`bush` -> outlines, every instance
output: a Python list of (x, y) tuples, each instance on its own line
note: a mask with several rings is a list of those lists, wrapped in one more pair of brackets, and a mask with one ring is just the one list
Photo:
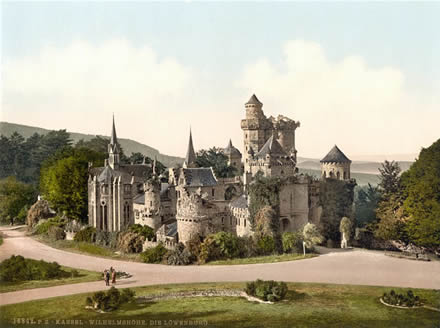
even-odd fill
[(264, 235), (257, 239), (257, 251), (259, 255), (269, 255), (274, 253), (276, 249), (275, 238), (269, 235)]
[(200, 252), (198, 260), (201, 264), (211, 261), (222, 259), (222, 254), (220, 248), (217, 246), (214, 235), (208, 235), (200, 246)]
[(66, 234), (63, 229), (63, 228), (56, 226), (53, 225), (48, 228), (48, 232), (47, 233), (49, 237), (53, 240), (64, 240), (66, 236)]
[(96, 238), (96, 228), (92, 227), (89, 226), (81, 230), (76, 233), (75, 234), (73, 240), (79, 242), (87, 242), (91, 243), (95, 242)]
[(134, 298), (135, 292), (129, 289), (126, 289), (121, 292), (119, 290), (112, 286), (106, 293), (101, 291), (94, 293), (92, 297), (86, 297), (86, 305), (92, 306), (96, 309), (99, 309), (103, 311), (110, 311), (115, 310), (121, 305), (125, 303), (131, 302)]
[(145, 237), (139, 233), (134, 232), (130, 231), (126, 231), (119, 233), (117, 237), (117, 249), (123, 252), (128, 253), (138, 253), (142, 252), (144, 241), (145, 243)]
[(160, 263), (163, 261), (164, 257), (167, 252), (167, 249), (161, 244), (159, 244), (155, 247), (149, 248), (140, 254), (142, 261), (146, 263)]
[(255, 239), (251, 236), (246, 236), (244, 237), (239, 237), (239, 242), (240, 252), (242, 253), (242, 257), (253, 257), (258, 255), (258, 247)]
[(0, 281), (13, 282), (35, 280), (44, 280), (65, 277), (68, 273), (62, 270), (59, 264), (55, 262), (49, 263), (41, 260), (39, 261), (25, 258), (21, 256), (13, 256), (10, 258), (3, 261), (0, 265)]
[(170, 265), (188, 265), (192, 263), (196, 260), (196, 258), (182, 243), (178, 243), (175, 249), (176, 250), (169, 251), (166, 255), (167, 264)]
[(48, 202), (45, 200), (38, 200), (37, 202), (32, 205), (27, 214), (27, 224), (30, 228), (31, 227), (37, 224), (40, 220), (45, 219), (49, 219), (47, 218), (53, 217), (53, 215), (50, 210)]
[(283, 252), (286, 253), (301, 253), (302, 251), (302, 247), (303, 237), (301, 232), (284, 232), (282, 236), (282, 242)]
[(119, 232), (112, 232), (104, 231), (98, 230), (100, 231), (96, 231), (95, 242), (98, 246), (99, 245), (112, 248), (112, 249), (116, 249), (117, 248), (118, 236)]
[(150, 227), (145, 225), (145, 226), (139, 224), (135, 224), (130, 226), (129, 231), (140, 234), (140, 235), (144, 236), (145, 239), (151, 241), (155, 238), (155, 234), (153, 229)]
[(383, 301), (388, 304), (392, 305), (409, 307), (420, 306), (422, 305), (421, 301), (419, 297), (420, 296), (415, 296), (412, 290), (408, 290), (406, 294), (407, 295), (402, 294), (398, 294), (393, 290), (392, 290), (388, 293), (384, 293), (382, 297)]
[(197, 258), (199, 258), (201, 250), (201, 247), (202, 241), (201, 241), (199, 236), (198, 235), (194, 235), (190, 240), (186, 242), (185, 246), (189, 251), (191, 254)]
[(272, 280), (266, 281), (258, 279), (254, 282), (250, 282), (246, 284), (245, 292), (249, 295), (254, 296), (264, 301), (276, 302), (281, 300), (285, 298), (288, 289), (286, 283), (282, 282), (277, 282)]
[(314, 245), (318, 244), (324, 241), (322, 236), (315, 225), (311, 223), (307, 223), (304, 227), (303, 232), (304, 241), (306, 245), (307, 248), (312, 249), (313, 249)]
[(46, 220), (47, 221), (42, 220), (37, 224), (35, 228), (34, 233), (39, 234), (48, 234), (49, 228), (53, 226), (63, 228), (67, 221), (67, 219), (57, 216)]

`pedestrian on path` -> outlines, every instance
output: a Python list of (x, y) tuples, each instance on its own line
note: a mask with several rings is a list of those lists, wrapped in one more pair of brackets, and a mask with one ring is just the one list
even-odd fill
[(113, 267), (112, 269), (112, 273), (111, 271), (112, 277), (112, 284), (116, 284), (116, 271)]
[(106, 285), (107, 286), (109, 286), (110, 273), (109, 272), (106, 268), (104, 271), (104, 277)]

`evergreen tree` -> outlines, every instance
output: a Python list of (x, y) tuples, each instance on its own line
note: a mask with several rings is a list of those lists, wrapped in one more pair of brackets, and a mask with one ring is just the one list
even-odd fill
[(214, 147), (207, 150), (200, 150), (196, 155), (196, 162), (199, 167), (212, 167), (217, 177), (222, 178), (234, 177), (236, 175), (236, 171), (235, 167), (228, 165), (228, 159), (219, 148)]

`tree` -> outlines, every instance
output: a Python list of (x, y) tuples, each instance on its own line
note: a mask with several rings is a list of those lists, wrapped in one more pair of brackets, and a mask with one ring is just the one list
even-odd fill
[(80, 220), (83, 222), (87, 222), (87, 197), (88, 175), (88, 163), (93, 161), (97, 166), (102, 165), (104, 155), (86, 148), (73, 149), (71, 148), (56, 154), (46, 162), (41, 172), (41, 178), (40, 182), (41, 190), (45, 198), (57, 212), (63, 212), (70, 218)]
[(400, 191), (400, 177), (401, 169), (398, 162), (392, 161), (390, 162), (386, 160), (385, 162), (381, 164), (383, 166), (379, 170), (380, 174), (380, 178), (379, 187), (385, 198), (389, 195), (394, 194)]
[(381, 194), (377, 186), (373, 186), (369, 183), (367, 186), (357, 187), (355, 189), (355, 212), (356, 224), (358, 227), (362, 227), (369, 223), (377, 221), (376, 213), (376, 209), (381, 198)]
[(407, 213), (408, 217), (405, 229), (409, 239), (417, 245), (434, 248), (440, 246), (440, 138), (426, 149), (422, 149), (417, 160), (406, 172), (402, 174), (401, 184), (403, 188), (403, 210)]
[(341, 240), (341, 237), (339, 229), (340, 221), (342, 217), (353, 217), (353, 211), (354, 191), (355, 183), (332, 179), (325, 179), (327, 180), (320, 183), (320, 203), (323, 208), (320, 225), (321, 231), (325, 238), (328, 240), (336, 241)]
[(236, 174), (236, 168), (232, 166), (228, 165), (228, 159), (226, 155), (224, 155), (221, 149), (214, 147), (207, 150), (200, 150), (196, 155), (196, 162), (199, 167), (212, 167), (217, 177), (222, 178), (234, 177)]
[(9, 177), (0, 181), (0, 221), (8, 221), (17, 217), (18, 217), (21, 211), (28, 206), (30, 206), (35, 200), (35, 192), (34, 188), (30, 185), (20, 182), (14, 177)]
[(315, 224), (309, 223), (308, 223), (304, 226), (303, 231), (303, 235), (305, 244), (307, 248), (312, 249), (313, 249), (314, 245), (321, 243), (324, 239), (322, 235), (320, 233), (318, 229)]

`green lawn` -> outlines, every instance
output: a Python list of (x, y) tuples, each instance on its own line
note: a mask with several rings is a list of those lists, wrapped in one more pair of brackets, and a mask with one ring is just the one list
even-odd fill
[(245, 258), (241, 258), (225, 260), (221, 260), (217, 261), (207, 262), (206, 265), (232, 265), (247, 264), (270, 263), (289, 261), (299, 260), (311, 258), (318, 256), (317, 254), (306, 254), (305, 256), (302, 254), (283, 254), (281, 255), (274, 255), (264, 256)]
[(96, 281), (102, 279), (102, 273), (78, 269), (74, 269), (69, 267), (62, 267), (60, 268), (70, 274), (74, 270), (78, 271), (78, 276), (74, 277), (67, 277), (67, 273), (65, 278), (45, 280), (36, 280), (20, 282), (8, 282), (0, 281), (0, 293), (12, 292), (13, 291), (28, 289), (48, 287), (60, 285), (71, 284), (76, 283)]
[[(289, 289), (286, 300), (273, 305), (248, 302), (243, 298), (223, 297), (200, 297), (166, 300), (140, 304), (133, 303), (125, 305), (115, 312), (102, 314), (84, 309), (86, 294), (62, 297), (11, 305), (0, 307), (1, 316), (0, 323), (2, 327), (12, 323), (13, 318), (27, 318), (35, 321), (47, 319), (49, 324), (55, 324), (57, 319), (73, 319), (82, 320), (84, 325), (88, 325), (90, 320), (112, 320), (116, 326), (116, 320), (145, 320), (144, 326), (164, 326), (171, 321), (197, 321), (206, 323), (205, 327), (354, 327), (439, 327), (440, 313), (423, 308), (415, 309), (397, 309), (384, 306), (379, 301), (379, 297), (391, 288), (343, 285), (288, 283)], [(207, 283), (201, 284), (166, 285), (134, 288), (138, 296), (145, 295), (160, 294), (178, 291), (212, 289), (243, 289), (244, 283)], [(412, 289), (429, 305), (440, 308), (440, 291)], [(112, 322), (107, 322), (104, 327), (113, 327)], [(405, 289), (394, 288), (400, 292)], [(204, 325), (191, 325), (195, 327)]]
[(113, 250), (107, 247), (97, 245), (92, 243), (84, 242), (78, 242), (71, 240), (61, 240), (55, 241), (43, 235), (36, 235), (31, 237), (35, 238), (38, 241), (46, 244), (54, 248), (61, 249), (67, 251), (88, 255), (90, 255), (107, 258), (116, 259), (127, 261), (134, 261), (141, 262), (139, 254), (118, 254)]

